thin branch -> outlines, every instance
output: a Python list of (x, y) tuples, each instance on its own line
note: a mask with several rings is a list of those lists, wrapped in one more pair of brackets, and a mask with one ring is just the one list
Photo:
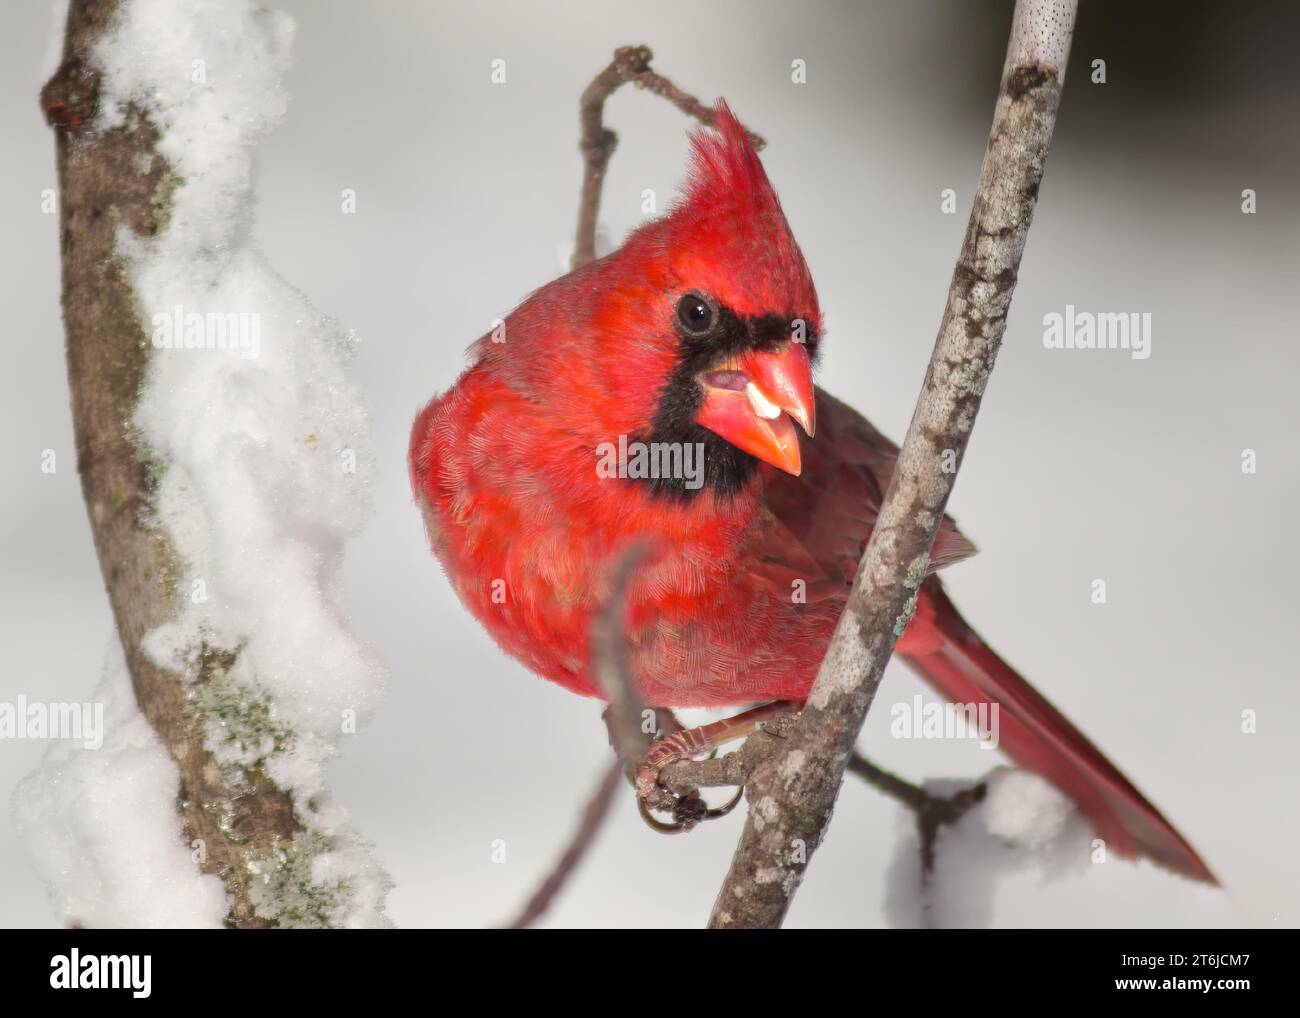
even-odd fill
[[(614, 750), (630, 783), (635, 787), (637, 774), (651, 739), (658, 733), (673, 731), (680, 727), (670, 709), (651, 710), (642, 703), (635, 688), (628, 659), (629, 636), (624, 625), (632, 576), (650, 553), (647, 544), (634, 544), (626, 549), (616, 563), (609, 595), (591, 625), (590, 640), (593, 672), (609, 703), (603, 715)], [(638, 800), (644, 820), (650, 825), (666, 831), (689, 829), (709, 810), (694, 788), (683, 797), (661, 787), (654, 802)], [(674, 824), (661, 826), (647, 811), (647, 807), (673, 813)]]
[(624, 777), (631, 781), (650, 738), (641, 729), (643, 707), (633, 685), (627, 659), (627, 637), (624, 624), (629, 587), (635, 571), (648, 553), (644, 545), (633, 545), (626, 550), (615, 566), (610, 592), (604, 605), (592, 622), (590, 636), (594, 675), (610, 703), (603, 715), (616, 757), (584, 809), (574, 835), (552, 870), (510, 926), (519, 929), (529, 927), (544, 913), (562, 889), (592, 845), (607, 816), (614, 796)]
[[(594, 672), (611, 703), (603, 715), (616, 756), (583, 811), (576, 831), (551, 871), (509, 927), (519, 929), (533, 925), (550, 907), (594, 843), (624, 776), (631, 782), (649, 740), (641, 725), (643, 707), (634, 689), (627, 660), (628, 639), (624, 622), (630, 580), (648, 552), (643, 545), (630, 547), (616, 565), (611, 592), (592, 626), (591, 637)], [(686, 796), (701, 787), (740, 786), (757, 764), (774, 752), (777, 744), (793, 723), (793, 716), (778, 717), (754, 732), (736, 752), (703, 761), (682, 761), (666, 767), (660, 780), (669, 791)], [(655, 728), (668, 734), (682, 727), (670, 709), (657, 712)]]
[(746, 791), (751, 805), (739, 845), (709, 921), (713, 927), (779, 927), (826, 828), (846, 767), (896, 641), (914, 613), (916, 597), (957, 471), (945, 472), (946, 460), (961, 462), (1000, 343), (1056, 119), (1074, 23), (1076, 0), (1018, 0), (987, 150), (965, 239), (955, 268), (938, 337), (918, 403), (850, 595), (798, 724), (776, 753), (751, 776)]
[(550, 907), (592, 845), (607, 816), (615, 794), (623, 783), (623, 764), (616, 758), (611, 763), (585, 808), (572, 838), (553, 868), (519, 914), (508, 926), (514, 929), (523, 929), (532, 926)]
[(611, 743), (629, 778), (633, 776), (651, 737), (642, 730), (643, 706), (633, 685), (627, 654), (628, 643), (624, 622), (628, 601), (628, 591), (634, 573), (647, 556), (649, 549), (638, 543), (628, 548), (617, 561), (609, 594), (601, 610), (592, 621), (590, 639), (594, 674), (609, 703), (605, 716)]
[(941, 827), (954, 823), (985, 798), (988, 787), (982, 783), (960, 790), (948, 797), (936, 796), (928, 791), (878, 767), (855, 750), (848, 761), (847, 770), (861, 777), (871, 785), (902, 804), (914, 814), (922, 865), (921, 872), (922, 883), (926, 882), (934, 866), (937, 837)]
[[(523, 929), (536, 921), (548, 908), (595, 839), (605, 820), (622, 771), (631, 782), (649, 739), (643, 732), (641, 721), (644, 709), (632, 684), (627, 662), (623, 617), (630, 578), (645, 555), (645, 549), (636, 546), (626, 553), (616, 572), (614, 589), (592, 627), (591, 641), (597, 679), (611, 703), (603, 715), (617, 758), (585, 808), (577, 831), (550, 874), (510, 926)], [(585, 166), (574, 255), (571, 264), (575, 269), (594, 260), (596, 225), (605, 172), (618, 140), (616, 134), (603, 126), (604, 102), (627, 81), (666, 99), (686, 114), (712, 127), (715, 111), (648, 67), (653, 55), (646, 45), (616, 49), (613, 61), (587, 86), (580, 99), (581, 148)], [(664, 710), (655, 727), (668, 734), (680, 727), (671, 711)], [(766, 145), (760, 136), (747, 132), (756, 150)], [(755, 739), (756, 750), (763, 743)]]
[[(604, 715), (610, 739), (621, 764), (612, 768), (588, 804), (575, 837), (549, 876), (512, 925), (518, 929), (529, 925), (541, 915), (590, 846), (608, 810), (617, 782), (610, 779), (621, 769), (631, 781), (649, 738), (642, 733), (641, 717), (645, 709), (637, 697), (626, 662), (626, 643), (622, 622), (628, 583), (646, 551), (635, 547), (626, 554), (617, 571), (614, 589), (591, 631), (592, 650), (598, 681), (611, 702)], [(648, 46), (617, 48), (612, 63), (595, 77), (580, 97), (581, 148), (585, 167), (572, 269), (594, 260), (596, 226), (605, 172), (617, 143), (617, 135), (603, 126), (603, 109), (607, 98), (627, 81), (666, 99), (684, 113), (712, 127), (715, 111), (648, 67), (653, 55)], [(657, 727), (668, 734), (680, 727), (671, 712), (665, 709)], [(747, 131), (751, 143), (759, 150), (766, 144), (760, 136)]]
[[(596, 227), (603, 183), (608, 164), (617, 143), (617, 134), (603, 126), (604, 102), (624, 84), (629, 82), (667, 100), (687, 115), (709, 126), (714, 122), (714, 109), (677, 87), (672, 81), (650, 69), (652, 53), (649, 47), (642, 45), (617, 48), (612, 63), (599, 73), (587, 87), (580, 98), (580, 147), (584, 160), (584, 176), (580, 199), (578, 222), (571, 268), (576, 269), (594, 260)], [(759, 136), (747, 130), (748, 137), (757, 150), (761, 150), (766, 142)]]
[(897, 776), (878, 767), (855, 750), (848, 761), (847, 770), (861, 777), (869, 784), (914, 812), (918, 812), (925, 808), (931, 797), (922, 787), (914, 785)]

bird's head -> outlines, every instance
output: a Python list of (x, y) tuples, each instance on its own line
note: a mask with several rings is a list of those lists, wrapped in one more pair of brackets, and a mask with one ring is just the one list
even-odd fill
[[(548, 320), (547, 340), (516, 361), (515, 370), (528, 373), (528, 384), (569, 420), (579, 418), (593, 441), (611, 441), (621, 434), (643, 442), (690, 444), (704, 451), (704, 485), (725, 494), (736, 491), (762, 461), (796, 476), (802, 468), (797, 425), (811, 437), (815, 428), (812, 366), (821, 332), (821, 315), (811, 276), (774, 191), (743, 127), (723, 101), (717, 103), (714, 128), (693, 133), (689, 178), (666, 215), (635, 230), (619, 250), (541, 289), (514, 313), (530, 337), (530, 319)], [(655, 486), (682, 495), (683, 487), (660, 477)], [(499, 353), (508, 358), (509, 339)]]

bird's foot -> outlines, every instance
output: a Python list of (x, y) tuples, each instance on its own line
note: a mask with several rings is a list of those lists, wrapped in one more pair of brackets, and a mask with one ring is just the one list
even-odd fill
[[(667, 834), (685, 833), (702, 821), (720, 818), (730, 813), (739, 802), (745, 792), (742, 785), (729, 802), (720, 807), (709, 807), (696, 788), (683, 795), (679, 795), (666, 789), (659, 788), (651, 800), (638, 795), (638, 808), (645, 823), (655, 831)], [(672, 821), (662, 821), (651, 810), (658, 810), (669, 813)]]
[[(639, 809), (643, 818), (651, 828), (662, 833), (684, 833), (701, 822), (726, 816), (739, 802), (745, 789), (741, 785), (731, 800), (721, 807), (709, 807), (695, 788), (681, 795), (659, 783), (659, 778), (663, 770), (671, 764), (711, 752), (722, 744), (748, 735), (765, 721), (790, 711), (793, 705), (779, 700), (714, 723), (691, 729), (681, 729), (651, 744), (636, 771), (635, 780)], [(654, 811), (671, 815), (671, 821), (665, 822), (654, 816)]]

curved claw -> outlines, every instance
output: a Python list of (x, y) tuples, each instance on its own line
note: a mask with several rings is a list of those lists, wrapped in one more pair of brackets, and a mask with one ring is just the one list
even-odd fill
[(670, 834), (685, 833), (701, 822), (721, 818), (732, 812), (743, 796), (745, 787), (741, 786), (730, 801), (718, 807), (705, 807), (702, 799), (697, 790), (677, 799), (671, 808), (674, 818), (672, 822), (661, 821), (652, 814), (651, 809), (644, 797), (637, 795), (638, 809), (642, 818), (649, 827), (659, 833)]
[(743, 796), (745, 790), (743, 785), (738, 787), (736, 793), (730, 801), (722, 806), (714, 808), (710, 808), (705, 815), (705, 819), (715, 819), (723, 817), (732, 812)]
[(651, 813), (644, 799), (639, 794), (636, 798), (639, 812), (645, 823), (654, 831), (665, 834), (675, 834), (684, 832), (689, 829), (686, 824), (678, 822), (668, 823), (659, 820)]

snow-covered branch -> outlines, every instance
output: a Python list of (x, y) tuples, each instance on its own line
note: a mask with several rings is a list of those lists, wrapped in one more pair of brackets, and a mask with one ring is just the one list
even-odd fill
[[(340, 550), (370, 512), (368, 418), (345, 369), (354, 341), (273, 271), (252, 239), (254, 146), (286, 111), (283, 85), (294, 28), (289, 18), (242, 0), (72, 0), (62, 65), (42, 94), (42, 106), (58, 137), (64, 316), (78, 464), (97, 552), (115, 619), (126, 671), (148, 729), (119, 708), (115, 764), (105, 771), (90, 750), (52, 760), (20, 789), (15, 812), (67, 918), (88, 925), (336, 926), (382, 924), (387, 879), (324, 791), (323, 766), (376, 703), (384, 673), (371, 650), (350, 631), (341, 599)], [(169, 811), (149, 818), (104, 807), (131, 783), (166, 793), (129, 800)], [(72, 894), (66, 885), (79, 870), (127, 892)], [(95, 854), (134, 836), (150, 842), (107, 863)], [(110, 665), (105, 697), (116, 697), (121, 669)], [(172, 884), (156, 877), (161, 858)], [(159, 909), (159, 898), (185, 904)], [(80, 828), (65, 814), (81, 810)]]
[(1076, 0), (1018, 0), (985, 160), (931, 361), (886, 497), (856, 575), (852, 591), (800, 720), (778, 751), (751, 776), (747, 788), (750, 809), (742, 837), (711, 916), (712, 927), (776, 927), (781, 922), (827, 826), (846, 767), (896, 640), (910, 620), (957, 469), (944, 466), (961, 461), (1000, 343), (1056, 119), (1074, 24)]

